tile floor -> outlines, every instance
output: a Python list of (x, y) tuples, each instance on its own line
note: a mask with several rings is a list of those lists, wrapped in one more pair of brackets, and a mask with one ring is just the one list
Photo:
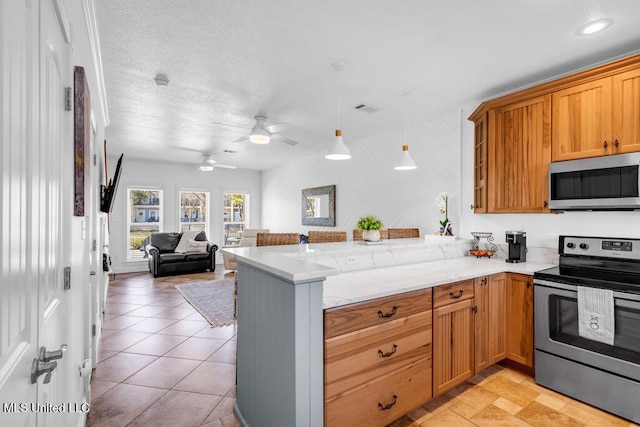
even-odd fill
[(232, 413), (235, 397), (236, 325), (213, 328), (184, 299), (176, 290), (174, 285), (197, 281), (203, 281), (223, 278), (225, 273), (221, 269), (215, 273), (207, 273), (173, 276), (154, 279), (149, 273), (121, 274), (110, 282), (105, 311), (105, 320), (99, 345), (98, 364), (91, 379), (92, 403), (86, 426), (200, 426), (215, 427), (240, 426)]
[[(219, 272), (175, 276), (153, 279), (149, 273), (121, 274), (110, 282), (103, 329), (99, 349), (99, 363), (92, 376), (92, 403), (87, 422), (87, 426), (200, 426), (215, 427), (240, 426), (232, 413), (235, 396), (236, 325), (212, 329), (173, 287), (177, 284), (223, 278), (224, 274), (221, 268)], [(634, 424), (536, 385), (532, 378), (517, 371), (499, 366), (493, 366), (396, 422), (389, 427), (426, 426), (536, 426), (617, 426), (628, 427)]]

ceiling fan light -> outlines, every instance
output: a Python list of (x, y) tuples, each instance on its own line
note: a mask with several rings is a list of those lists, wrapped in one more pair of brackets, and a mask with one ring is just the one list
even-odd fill
[(214, 166), (211, 164), (203, 162), (204, 163), (201, 163), (199, 167), (200, 171), (206, 172), (210, 172), (214, 170)]
[(351, 158), (351, 154), (349, 148), (345, 144), (342, 137), (342, 133), (339, 129), (335, 131), (336, 137), (333, 143), (330, 147), (325, 156), (326, 159), (335, 160), (346, 160)]
[(249, 138), (252, 143), (259, 144), (266, 144), (270, 142), (270, 136), (269, 132), (262, 128), (257, 125), (252, 128), (251, 134)]
[(408, 149), (408, 145), (403, 145), (402, 149), (403, 153), (400, 161), (397, 166), (394, 167), (395, 170), (412, 170), (417, 168), (417, 163), (410, 157)]

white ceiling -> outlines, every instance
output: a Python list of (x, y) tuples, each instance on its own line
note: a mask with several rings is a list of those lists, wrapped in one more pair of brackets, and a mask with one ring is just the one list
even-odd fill
[[(527, 85), (601, 61), (640, 49), (640, 3), (636, 0), (440, 0), (268, 0), (111, 0), (96, 2), (98, 24), (110, 119), (106, 134), (110, 154), (123, 153), (127, 156), (199, 164), (203, 152), (211, 153), (218, 162), (261, 171), (326, 149), (338, 124), (338, 91), (341, 99), (341, 125), (346, 143)], [(248, 133), (257, 114), (268, 116), (267, 124), (288, 123), (281, 135), (300, 141), (296, 146), (275, 142), (265, 145), (232, 142)], [(576, 36), (577, 28), (597, 18), (613, 18), (614, 24), (603, 32), (588, 36)], [(381, 110), (373, 114), (353, 110), (358, 103), (372, 104)], [(164, 72), (170, 81), (168, 86), (157, 86), (153, 77)], [(341, 62), (347, 67), (338, 74), (331, 64)], [(239, 152), (235, 154), (223, 153), (225, 149)]]

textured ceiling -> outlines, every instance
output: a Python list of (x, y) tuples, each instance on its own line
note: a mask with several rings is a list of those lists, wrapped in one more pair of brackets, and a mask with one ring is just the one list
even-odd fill
[[(346, 143), (415, 121), (607, 59), (640, 49), (640, 8), (638, 0), (461, 0), (439, 1), (409, 0), (396, 1), (380, 0), (246, 0), (113, 0), (96, 2), (98, 24), (110, 119), (106, 134), (110, 153), (133, 157), (199, 163), (205, 151), (220, 163), (251, 169), (264, 170), (325, 149), (338, 123), (338, 96), (340, 92), (340, 121)], [(232, 142), (250, 132), (256, 114), (267, 115), (267, 124), (287, 123), (282, 135), (301, 142), (293, 147), (276, 141), (266, 145)], [(576, 29), (597, 17), (614, 19), (613, 27), (591, 36), (576, 36)], [(364, 102), (380, 109), (376, 114), (356, 111), (354, 107)], [(157, 86), (153, 79), (158, 72), (168, 75), (169, 86)], [(338, 74), (331, 64), (341, 62), (347, 67)], [(230, 155), (223, 150), (238, 151)]]

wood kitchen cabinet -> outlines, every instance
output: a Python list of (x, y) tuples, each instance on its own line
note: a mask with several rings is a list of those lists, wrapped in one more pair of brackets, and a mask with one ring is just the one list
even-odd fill
[(549, 162), (627, 153), (640, 151), (640, 54), (570, 75), (484, 102), (468, 118), (474, 122), (474, 213), (548, 213), (548, 177), (547, 166)]
[[(474, 302), (471, 292), (473, 291), (473, 280), (461, 282), (459, 286), (455, 284), (448, 285), (444, 292), (439, 292), (444, 295), (452, 295), (451, 300), (456, 302), (450, 302), (433, 309), (433, 397), (438, 396), (469, 378), (474, 374), (474, 316), (473, 312)], [(434, 288), (434, 303), (437, 299), (437, 294), (444, 286)], [(470, 286), (470, 292), (465, 292)]]
[(494, 275), (481, 277), (474, 279), (474, 295), (475, 305), (474, 309), (475, 343), (475, 373), (478, 373), (484, 369), (506, 358), (506, 339), (507, 335), (506, 322), (506, 296), (507, 276), (506, 272)]
[(548, 212), (548, 206), (548, 165), (551, 160), (551, 95), (545, 95), (489, 110), (488, 177), (488, 212), (501, 213)]
[(528, 275), (509, 273), (506, 294), (507, 318), (507, 341), (506, 339), (507, 352), (506, 357), (522, 365), (533, 368), (534, 342), (533, 295), (533, 277)]
[(552, 155), (552, 161), (559, 161), (598, 156), (609, 154), (613, 143), (611, 139), (612, 101), (612, 79), (608, 77), (567, 88), (553, 93), (552, 98), (553, 109), (552, 118), (552, 138), (553, 142)]
[(553, 93), (553, 161), (558, 161), (640, 151), (640, 68), (565, 89)]
[(474, 213), (487, 213), (487, 163), (488, 155), (487, 151), (488, 127), (488, 115), (485, 111), (475, 122), (474, 126)]
[(325, 426), (351, 426), (356, 425), (385, 426), (431, 399), (432, 394), (432, 294), (431, 288), (416, 291), (325, 310), (324, 370)]

